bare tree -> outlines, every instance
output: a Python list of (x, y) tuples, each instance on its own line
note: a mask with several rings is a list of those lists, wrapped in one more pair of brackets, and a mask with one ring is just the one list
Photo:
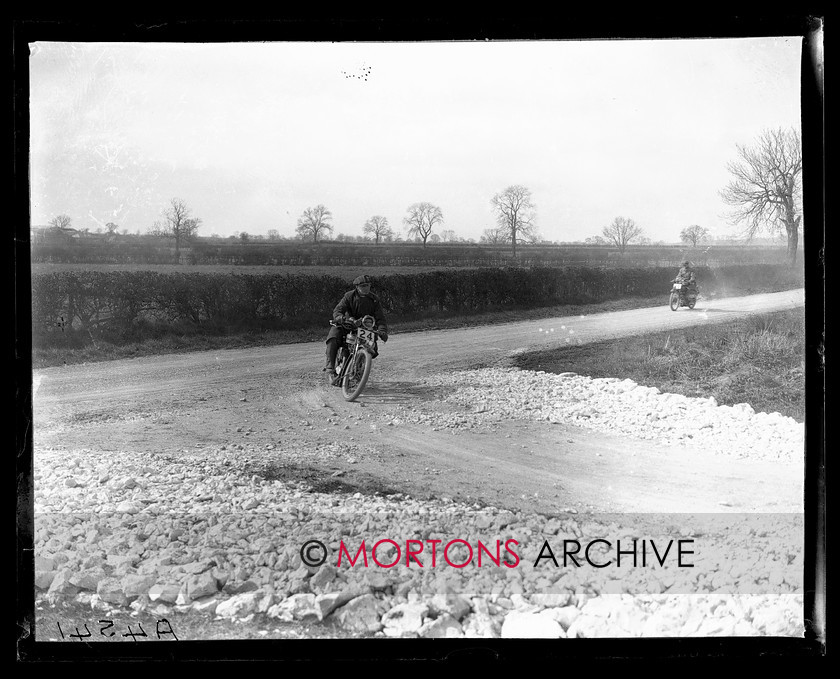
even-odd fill
[(750, 239), (763, 230), (778, 234), (783, 228), (786, 234), (788, 259), (791, 264), (795, 264), (801, 218), (801, 184), (802, 162), (801, 135), (797, 129), (778, 129), (764, 131), (759, 137), (755, 145), (750, 147), (737, 145), (739, 160), (727, 164), (727, 169), (734, 178), (720, 193), (722, 200), (734, 209), (730, 216), (731, 224), (746, 223), (745, 235)]
[(512, 246), (512, 252), (515, 257), (517, 241), (532, 242), (537, 240), (536, 228), (533, 221), (535, 216), (535, 208), (533, 204), (530, 190), (520, 185), (512, 185), (493, 197), (491, 201), (500, 228), (504, 229), (509, 235), (508, 241)]
[(487, 228), (483, 230), (483, 234), (480, 238), (480, 242), (495, 245), (499, 245), (508, 243), (510, 239), (510, 233), (507, 228), (499, 227)]
[(710, 235), (707, 229), (698, 225), (691, 225), (681, 230), (680, 235), (681, 241), (696, 248), (698, 244), (709, 239)]
[(409, 237), (418, 237), (422, 239), (424, 249), (434, 227), (443, 222), (443, 216), (440, 208), (428, 202), (422, 202), (411, 205), (408, 209), (408, 214), (403, 220)]
[(61, 229), (69, 228), (72, 220), (67, 214), (60, 214), (50, 220), (48, 223), (50, 227)]
[(274, 241), (279, 240), (279, 230), (275, 229), (269, 229), (267, 232), (267, 237), (270, 241)]
[(332, 218), (331, 212), (323, 205), (320, 204), (314, 207), (306, 208), (300, 218), (298, 219), (296, 231), (302, 239), (307, 239), (311, 238), (313, 243), (317, 243), (320, 236), (326, 233), (332, 234), (333, 226), (329, 223)]
[(446, 229), (441, 232), (441, 240), (444, 242), (457, 242), (457, 237), (454, 230), (450, 229)]
[(374, 238), (375, 244), (379, 244), (381, 240), (386, 240), (391, 237), (393, 233), (387, 218), (379, 215), (374, 215), (365, 224), (363, 228), (363, 232), (370, 235)]
[(176, 254), (176, 259), (180, 259), (180, 251), (181, 245), (187, 243), (195, 234), (201, 224), (201, 219), (191, 217), (191, 211), (183, 200), (179, 198), (172, 198), (169, 207), (164, 210), (162, 214), (164, 221), (155, 223), (155, 230), (161, 234), (175, 240)]
[(602, 229), (602, 235), (623, 253), (628, 245), (634, 240), (639, 239), (643, 233), (642, 229), (632, 220), (620, 216), (615, 218), (611, 224)]

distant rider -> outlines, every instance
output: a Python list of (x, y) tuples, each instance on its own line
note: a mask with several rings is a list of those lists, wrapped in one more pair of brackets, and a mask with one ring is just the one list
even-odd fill
[[(354, 289), (347, 292), (333, 310), (333, 321), (338, 324), (348, 321), (360, 319), (366, 315), (372, 316), (376, 319), (377, 331), (383, 342), (387, 342), (388, 336), (387, 325), (383, 309), (377, 297), (371, 293), (371, 277), (367, 275), (358, 276), (353, 282)], [(333, 373), (338, 349), (348, 331), (342, 327), (332, 326), (326, 340), (326, 365), (324, 370)]]
[(696, 277), (690, 261), (684, 261), (674, 281), (676, 283), (680, 283), (684, 286), (687, 296), (697, 297), (697, 288)]

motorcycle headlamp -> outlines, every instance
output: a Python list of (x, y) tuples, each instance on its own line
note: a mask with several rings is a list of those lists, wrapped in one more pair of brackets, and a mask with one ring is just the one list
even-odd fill
[(362, 320), (362, 325), (367, 329), (372, 329), (375, 325), (375, 320), (371, 315), (366, 315)]

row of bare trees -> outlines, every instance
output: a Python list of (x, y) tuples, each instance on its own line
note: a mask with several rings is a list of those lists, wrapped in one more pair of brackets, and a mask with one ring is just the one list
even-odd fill
[[(737, 145), (739, 160), (729, 163), (727, 169), (734, 179), (720, 192), (721, 199), (734, 210), (728, 216), (732, 224), (745, 224), (744, 234), (749, 240), (763, 231), (778, 232), (785, 230), (789, 261), (795, 263), (802, 217), (801, 208), (801, 182), (802, 162), (801, 137), (796, 129), (765, 130), (753, 146)], [(485, 229), (480, 242), (499, 245), (509, 244), (515, 256), (518, 242), (532, 243), (539, 240), (535, 223), (536, 209), (529, 189), (521, 185), (512, 185), (491, 198), (491, 206), (496, 219), (496, 227)], [(427, 202), (411, 205), (403, 221), (409, 237), (419, 238), (425, 247), (437, 226), (443, 223), (443, 214), (439, 207)], [(643, 230), (633, 219), (618, 216), (595, 237), (586, 241), (612, 244), (622, 252), (631, 244), (648, 242)], [(321, 229), (333, 230), (323, 220), (331, 214), (322, 206), (306, 210), (298, 223), (298, 233), (317, 242)], [(377, 242), (394, 236), (387, 218), (378, 215), (368, 219), (363, 231)], [(682, 229), (679, 234), (681, 241), (694, 248), (712, 237), (705, 227), (693, 224)]]
[[(513, 185), (493, 197), (490, 202), (497, 221), (497, 228), (485, 230), (482, 242), (511, 244), (515, 255), (517, 242), (535, 242), (538, 238), (534, 222), (535, 210), (530, 190), (520, 185)], [(455, 241), (454, 230), (443, 230), (439, 236), (433, 232), (445, 222), (441, 207), (429, 202), (419, 202), (410, 205), (403, 220), (407, 236), (420, 241), (424, 247), (431, 241)], [(298, 220), (296, 232), (301, 238), (316, 243), (333, 232), (332, 214), (323, 204), (306, 209)], [(374, 215), (363, 225), (363, 232), (377, 244), (392, 239), (395, 234), (386, 216)]]
[[(743, 236), (750, 240), (762, 232), (782, 233), (786, 235), (788, 259), (791, 264), (795, 264), (802, 217), (802, 158), (801, 137), (798, 130), (778, 128), (764, 131), (752, 146), (736, 145), (739, 160), (728, 163), (726, 167), (733, 178), (719, 194), (725, 204), (733, 208), (727, 217), (731, 224), (744, 224)], [(603, 228), (601, 235), (586, 240), (592, 243), (609, 243), (623, 252), (629, 243), (645, 241), (642, 229), (631, 219), (616, 217), (611, 224)], [(710, 240), (711, 235), (705, 227), (694, 224), (682, 229), (679, 235), (682, 242), (693, 247)]]
[[(185, 201), (179, 198), (171, 198), (169, 205), (161, 212), (161, 219), (155, 222), (150, 232), (153, 235), (172, 238), (175, 242), (176, 256), (180, 256), (180, 250), (197, 232), (202, 222), (200, 218), (193, 217), (190, 210)], [(75, 232), (72, 226), (72, 218), (66, 214), (61, 214), (54, 217), (48, 222), (48, 226), (53, 229), (64, 232)], [(118, 223), (108, 222), (105, 226), (105, 233), (109, 235), (115, 235), (119, 229)], [(80, 231), (85, 233), (89, 230), (85, 228)], [(126, 234), (127, 230), (123, 229), (122, 233)]]
[[(744, 235), (750, 239), (763, 231), (786, 234), (789, 261), (795, 263), (802, 220), (802, 161), (801, 136), (797, 129), (779, 129), (764, 131), (753, 146), (737, 145), (738, 160), (728, 163), (727, 168), (733, 179), (720, 193), (723, 202), (733, 209), (728, 217), (732, 224), (745, 224)], [(523, 185), (512, 185), (492, 197), (490, 202), (497, 226), (485, 230), (480, 240), (484, 243), (511, 246), (515, 256), (518, 243), (537, 243), (539, 239), (535, 222), (536, 210), (530, 190)], [(445, 223), (441, 208), (429, 202), (419, 202), (411, 205), (402, 221), (408, 237), (422, 241), (424, 248), (428, 242), (455, 240), (454, 231), (433, 232)], [(173, 197), (150, 233), (173, 238), (177, 257), (180, 250), (197, 232), (203, 220), (192, 216), (190, 209), (182, 199)], [(647, 241), (642, 229), (633, 219), (620, 216), (603, 228), (600, 235), (588, 238), (586, 242), (611, 244), (623, 252), (628, 245)], [(296, 231), (300, 238), (316, 243), (333, 233), (332, 214), (323, 204), (305, 209), (298, 220)], [(374, 215), (363, 226), (363, 233), (377, 243), (391, 240), (396, 236), (386, 216)], [(710, 239), (709, 230), (695, 224), (681, 229), (680, 240), (693, 247)], [(50, 221), (50, 226), (59, 231), (70, 231), (71, 218), (63, 213)], [(106, 226), (109, 233), (115, 233), (119, 226), (109, 222)]]

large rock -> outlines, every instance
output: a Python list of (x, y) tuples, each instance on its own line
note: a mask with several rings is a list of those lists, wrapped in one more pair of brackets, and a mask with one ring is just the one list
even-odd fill
[(462, 622), (462, 627), (465, 637), (472, 638), (499, 638), (500, 634), (500, 628), (498, 623), (488, 613), (476, 611)]
[(121, 579), (116, 577), (107, 577), (99, 582), (96, 591), (101, 601), (118, 606), (124, 606), (128, 605), (129, 601), (124, 592)]
[(433, 596), (429, 604), (430, 614), (436, 617), (442, 614), (448, 614), (458, 621), (462, 620), (471, 610), (471, 603), (453, 591), (447, 591)]
[(212, 569), (216, 566), (216, 562), (210, 558), (198, 561), (188, 563), (181, 566), (184, 572), (195, 575), (201, 574)]
[(124, 555), (115, 555), (111, 554), (106, 557), (106, 564), (116, 572), (128, 568), (132, 568), (137, 563), (138, 559), (137, 555), (126, 554)]
[(373, 594), (368, 594), (355, 598), (345, 605), (339, 608), (333, 615), (342, 628), (350, 632), (369, 633), (381, 630), (383, 626), (380, 621), (381, 611), (379, 602)]
[(567, 631), (580, 614), (580, 610), (575, 605), (570, 605), (557, 608), (552, 608), (546, 609), (546, 614), (548, 614), (563, 627)]
[(217, 594), (199, 599), (193, 602), (190, 610), (197, 613), (214, 614), (216, 611), (217, 607), (221, 602)]
[(422, 626), (418, 632), (418, 636), (425, 638), (458, 638), (463, 636), (463, 632), (461, 624), (455, 618), (448, 614), (444, 614), (436, 619), (427, 622)]
[(56, 571), (52, 570), (48, 571), (42, 570), (36, 570), (34, 576), (34, 584), (37, 589), (48, 590), (56, 576)]
[(401, 636), (418, 633), (423, 624), (424, 617), (428, 614), (428, 606), (421, 603), (408, 603), (397, 605), (386, 612), (381, 618), (381, 622), (384, 626), (384, 631), (387, 636)]
[(309, 581), (309, 586), (313, 592), (322, 592), (331, 583), (335, 580), (337, 573), (336, 568), (328, 564), (325, 564), (318, 569), (311, 577)]
[(127, 598), (134, 599), (148, 594), (149, 590), (155, 583), (156, 579), (154, 575), (148, 575), (128, 574), (123, 577), (121, 582), (123, 590)]
[(531, 594), (529, 598), (531, 603), (543, 608), (552, 608), (565, 607), (571, 599), (572, 593), (566, 589), (561, 592), (557, 592), (537, 593)]
[(188, 595), (190, 600), (194, 600), (215, 594), (218, 590), (218, 582), (211, 572), (207, 571), (191, 577), (186, 581)]
[(167, 583), (169, 584), (156, 584), (151, 587), (148, 592), (148, 596), (151, 601), (158, 601), (162, 603), (173, 604), (175, 603), (178, 597), (181, 587), (179, 584)]
[(117, 505), (116, 512), (120, 514), (135, 514), (139, 513), (143, 510), (144, 506), (143, 502), (136, 501), (124, 500)]
[(316, 605), (319, 609), (321, 619), (324, 619), (334, 611), (352, 600), (369, 592), (368, 588), (361, 589), (353, 588), (335, 592), (330, 592), (316, 596)]
[(79, 591), (77, 587), (70, 582), (74, 574), (72, 570), (66, 568), (58, 571), (52, 581), (46, 595), (47, 599), (51, 603), (56, 603), (60, 601), (74, 597)]
[(108, 576), (102, 568), (91, 568), (75, 574), (71, 577), (71, 583), (81, 590), (92, 591), (96, 591), (100, 581)]
[(272, 593), (264, 589), (258, 590), (235, 595), (229, 599), (221, 602), (216, 606), (215, 615), (225, 618), (242, 618), (254, 613), (261, 612), (257, 609), (261, 609), (263, 613), (270, 608), (272, 601)]
[(316, 603), (316, 595), (311, 593), (297, 593), (278, 603), (270, 607), (267, 612), (267, 616), (277, 618), (287, 621), (295, 620), (305, 622), (321, 621), (321, 609)]
[(55, 571), (58, 565), (56, 559), (48, 557), (39, 556), (35, 556), (34, 563), (34, 567), (36, 571)]
[(227, 580), (223, 587), (224, 592), (230, 595), (236, 595), (259, 589), (259, 585), (252, 580), (241, 581), (235, 580)]
[(566, 633), (569, 638), (582, 637), (582, 638), (631, 637), (638, 636), (646, 621), (648, 614), (635, 597), (625, 594), (610, 594), (591, 598), (581, 608), (581, 613), (568, 628)]
[(564, 629), (549, 615), (540, 613), (513, 611), (506, 615), (502, 625), (501, 638), (548, 638), (553, 639), (565, 637)]

